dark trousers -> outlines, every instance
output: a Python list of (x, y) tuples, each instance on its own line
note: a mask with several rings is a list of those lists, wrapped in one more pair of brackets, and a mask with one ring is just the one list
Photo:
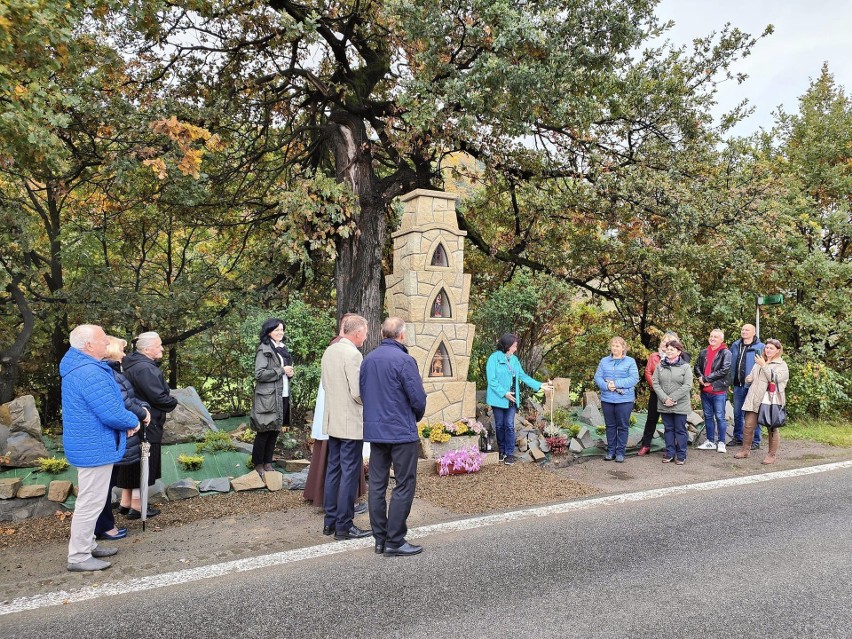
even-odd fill
[(660, 416), (658, 409), (658, 398), (655, 392), (651, 388), (647, 410), (647, 417), (640, 446), (650, 447)]
[(330, 436), (328, 440), (328, 455), (324, 493), (324, 526), (334, 526), (337, 532), (343, 533), (349, 531), (353, 525), (354, 507), (361, 475), (362, 463), (363, 441), (336, 438)]
[(611, 403), (609, 402), (602, 402), (602, 410), (605, 421), (607, 442), (607, 452), (609, 456), (624, 456), (628, 439), (629, 421), (634, 402)]
[[(369, 497), (368, 501), (371, 526), (376, 543), (384, 543), (392, 548), (404, 544), (407, 531), (407, 518), (410, 512), (415, 494), (419, 442), (393, 444), (371, 443), (370, 448), (369, 483)], [(386, 493), (392, 465), (396, 483), (391, 495), (390, 507), (387, 506)]]
[(255, 466), (267, 463), (272, 463), (274, 451), (279, 433), (279, 431), (270, 431), (258, 432), (255, 437), (252, 452), (252, 464)]
[(664, 426), (664, 435), (666, 446), (666, 451), (665, 456), (668, 458), (676, 458), (679, 460), (685, 460), (687, 455), (688, 433), (686, 425), (687, 421), (687, 415), (681, 414), (663, 413), (662, 418)]
[(112, 506), (112, 489), (116, 484), (117, 474), (120, 467), (114, 465), (110, 479), (109, 488), (107, 494), (106, 503), (96, 522), (94, 531), (96, 535), (104, 533), (111, 530), (115, 527), (115, 521)]

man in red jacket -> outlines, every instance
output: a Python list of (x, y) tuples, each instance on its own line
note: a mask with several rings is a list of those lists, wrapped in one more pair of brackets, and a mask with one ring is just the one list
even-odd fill
[(706, 441), (696, 449), (700, 450), (715, 450), (720, 453), (726, 453), (726, 432), (727, 428), (725, 413), (729, 374), (731, 365), (731, 353), (724, 343), (724, 333), (719, 329), (714, 329), (710, 334), (708, 340), (709, 346), (701, 351), (695, 366), (695, 374), (701, 389), (701, 399), (705, 422)]

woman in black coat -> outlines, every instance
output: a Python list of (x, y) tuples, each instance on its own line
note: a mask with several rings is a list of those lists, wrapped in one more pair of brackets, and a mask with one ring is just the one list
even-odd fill
[[(149, 474), (149, 485), (153, 485), (156, 480), (162, 476), (161, 467), (161, 445), (166, 414), (177, 408), (177, 399), (171, 396), (169, 387), (159, 367), (163, 354), (162, 341), (156, 332), (141, 333), (135, 340), (136, 351), (126, 356), (122, 363), (122, 370), (125, 376), (131, 383), (137, 397), (148, 404), (151, 416), (151, 420), (145, 430), (145, 439), (150, 443)], [(127, 515), (128, 519), (140, 519), (141, 513), (132, 507)], [(148, 517), (160, 512), (148, 506)]]
[(293, 375), (292, 358), (284, 343), (284, 322), (277, 318), (269, 318), (262, 325), (259, 337), (260, 342), (256, 351), (254, 370), (255, 385), (251, 417), (251, 427), (256, 433), (252, 453), (252, 462), (259, 475), (263, 476), (265, 471), (273, 470), (272, 464), (275, 445), (282, 426), (290, 424), (290, 380)]

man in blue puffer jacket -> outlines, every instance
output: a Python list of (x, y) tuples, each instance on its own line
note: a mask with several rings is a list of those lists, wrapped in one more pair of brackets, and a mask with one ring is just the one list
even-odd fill
[(103, 360), (108, 344), (107, 336), (101, 327), (94, 325), (79, 325), (71, 332), (69, 340), (71, 347), (60, 362), (60, 374), (62, 379), (63, 444), (67, 460), (78, 469), (78, 494), (72, 519), (67, 568), (71, 571), (93, 571), (106, 569), (112, 564), (101, 559), (116, 554), (118, 549), (98, 547), (94, 539), (95, 524), (106, 500), (113, 464), (123, 458), (126, 444), (126, 435), (135, 433), (139, 427), (139, 419), (126, 409), (120, 391), (109, 366)]

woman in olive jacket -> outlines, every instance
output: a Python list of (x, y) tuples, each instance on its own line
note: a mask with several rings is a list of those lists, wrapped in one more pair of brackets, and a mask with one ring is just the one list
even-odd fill
[[(763, 353), (755, 355), (755, 364), (752, 370), (745, 380), (750, 386), (743, 405), (744, 422), (743, 445), (741, 451), (733, 456), (739, 459), (750, 457), (751, 451), (751, 443), (758, 427), (757, 418), (762, 400), (768, 389), (774, 374), (776, 389), (782, 406), (786, 406), (785, 390), (789, 377), (789, 367), (782, 358), (783, 348), (780, 341), (776, 339), (768, 339), (765, 343)], [(780, 443), (780, 433), (778, 428), (769, 428), (769, 438), (768, 453), (762, 462), (764, 464), (771, 464), (775, 463)]]
[(260, 331), (260, 342), (256, 351), (254, 370), (255, 384), (253, 403), (250, 419), (252, 428), (256, 433), (252, 453), (252, 462), (259, 475), (263, 476), (265, 471), (273, 470), (272, 464), (275, 445), (282, 426), (290, 423), (290, 379), (293, 375), (292, 358), (284, 343), (284, 322), (277, 318), (269, 318), (263, 324)]
[(686, 420), (691, 409), (690, 404), (692, 381), (692, 370), (689, 364), (682, 356), (684, 347), (678, 340), (672, 339), (666, 344), (666, 356), (655, 369), (652, 378), (654, 391), (658, 399), (658, 410), (663, 420), (666, 449), (663, 464), (675, 461), (677, 465), (683, 465), (686, 459), (688, 440)]

